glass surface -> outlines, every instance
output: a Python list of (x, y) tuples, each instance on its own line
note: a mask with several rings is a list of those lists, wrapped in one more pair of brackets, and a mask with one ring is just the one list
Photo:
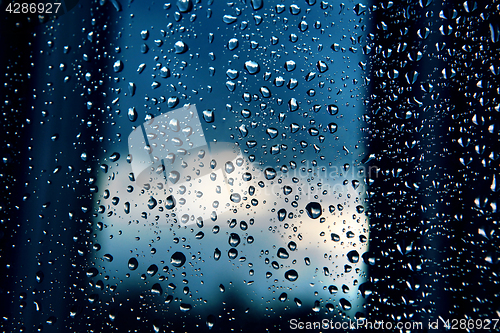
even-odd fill
[(500, 5), (496, 2), (440, 2), (428, 0), (398, 2), (217, 0), (163, 2), (131, 0), (26, 3), (1, 1), (2, 87), (2, 167), (3, 199), (0, 205), (1, 327), (4, 332), (230, 332), (290, 332), (307, 329), (315, 330), (419, 332), (453, 330), (474, 332), (499, 330), (499, 308), (498, 168), (499, 61), (498, 54)]

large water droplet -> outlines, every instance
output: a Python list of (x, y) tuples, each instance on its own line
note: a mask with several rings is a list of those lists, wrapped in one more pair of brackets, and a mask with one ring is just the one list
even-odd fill
[(221, 252), (217, 247), (214, 251), (214, 258), (217, 262), (220, 258), (221, 256)]
[(232, 173), (235, 169), (234, 164), (230, 161), (229, 161), (225, 163), (225, 170), (228, 174)]
[(162, 295), (163, 291), (163, 290), (160, 284), (158, 283), (156, 283), (152, 286), (151, 291), (154, 294)]
[(262, 8), (263, 6), (263, 0), (251, 0), (251, 4), (253, 9), (256, 10), (258, 10)]
[(359, 260), (359, 253), (355, 250), (351, 250), (353, 251), (348, 252), (347, 256), (348, 260), (352, 263), (357, 263)]
[(328, 70), (328, 66), (325, 62), (320, 60), (320, 61), (317, 62), (317, 68), (320, 73), (323, 73), (327, 71)]
[(229, 40), (227, 45), (229, 50), (234, 50), (238, 47), (239, 43), (237, 38), (233, 38)]
[(292, 71), (296, 68), (296, 64), (295, 61), (291, 60), (287, 60), (289, 61), (286, 61), (285, 65), (285, 69), (290, 72), (291, 71)]
[(211, 329), (212, 329), (215, 324), (216, 320), (215, 316), (213, 315), (209, 315), (207, 318), (207, 319), (206, 323), (208, 328)]
[(327, 106), (327, 109), (330, 115), (336, 115), (338, 113), (339, 109), (337, 105), (331, 104)]
[(231, 248), (228, 252), (228, 257), (231, 259), (236, 259), (237, 255), (238, 257), (238, 252), (235, 248)]
[(275, 178), (277, 174), (276, 170), (272, 168), (269, 167), (264, 170), (264, 175), (267, 180), (271, 180)]
[(352, 306), (350, 302), (344, 298), (342, 298), (339, 300), (340, 306), (341, 304), (342, 309), (346, 311), (351, 309)]
[(238, 234), (234, 233), (231, 233), (229, 237), (229, 238), (228, 242), (230, 246), (235, 247), (239, 245), (241, 240)]
[(171, 171), (168, 176), (168, 180), (174, 184), (175, 184), (179, 181), (180, 177), (180, 173), (174, 170), (175, 171)]
[(130, 270), (134, 270), (137, 269), (139, 264), (136, 258), (130, 258), (128, 262), (128, 267)]
[(227, 24), (231, 24), (237, 21), (237, 17), (229, 15), (224, 15), (223, 18), (223, 22)]
[(258, 63), (254, 61), (250, 60), (249, 60), (245, 62), (244, 67), (248, 72), (249, 74), (253, 75), (257, 74), (260, 70), (260, 67)]
[(169, 210), (174, 208), (175, 206), (175, 200), (173, 196), (171, 195), (166, 198), (165, 205), (166, 209), (170, 209)]
[(175, 53), (180, 54), (184, 53), (188, 50), (188, 46), (182, 41), (177, 41), (174, 45), (174, 49)]
[(214, 111), (212, 110), (204, 110), (203, 113), (203, 117), (206, 123), (212, 123), (214, 120)]
[(241, 201), (241, 197), (240, 194), (236, 193), (234, 193), (230, 195), (230, 200), (235, 203), (239, 203)]
[(277, 215), (278, 213), (278, 220), (280, 221), (284, 221), (286, 217), (286, 213), (287, 213), (285, 209), (283, 208), (282, 208), (278, 211)]
[(171, 256), (170, 263), (175, 267), (180, 267), (185, 264), (186, 259), (185, 255), (181, 252), (176, 252)]
[(285, 248), (281, 247), (278, 249), (277, 256), (281, 259), (288, 259), (289, 257), (289, 255)]
[(331, 295), (332, 294), (336, 294), (338, 291), (338, 287), (337, 287), (334, 285), (330, 285), (328, 288), (328, 289)]
[(311, 202), (307, 204), (305, 208), (308, 216), (313, 219), (315, 219), (319, 218), (322, 214), (322, 209), (321, 205), (317, 202)]
[(129, 119), (131, 122), (135, 122), (137, 119), (138, 115), (136, 111), (135, 107), (132, 107), (128, 109), (128, 114), (127, 114)]
[(190, 12), (193, 6), (193, 5), (191, 1), (192, 0), (178, 0), (176, 4), (179, 11), (183, 13)]
[(121, 60), (117, 60), (113, 65), (113, 71), (117, 73), (122, 71), (123, 69), (123, 64)]
[(298, 278), (298, 274), (296, 270), (291, 269), (286, 272), (285, 273), (285, 278), (290, 281), (293, 282), (297, 280)]
[(328, 125), (328, 129), (331, 134), (332, 132), (332, 134), (336, 132), (338, 128), (337, 124), (332, 122), (333, 123), (329, 123)]
[(158, 269), (157, 265), (153, 264), (149, 266), (147, 270), (147, 274), (151, 276), (155, 275), (158, 271)]

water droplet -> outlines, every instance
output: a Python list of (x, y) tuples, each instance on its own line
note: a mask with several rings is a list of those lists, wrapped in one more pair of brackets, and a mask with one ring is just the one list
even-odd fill
[(173, 184), (175, 184), (179, 181), (180, 177), (180, 173), (174, 170), (175, 171), (171, 171), (168, 176), (168, 180)]
[(220, 258), (221, 256), (221, 252), (217, 247), (214, 251), (214, 258), (217, 262)]
[(231, 174), (235, 169), (234, 164), (230, 161), (229, 161), (225, 163), (225, 171), (229, 174)]
[(229, 40), (227, 45), (229, 50), (234, 50), (238, 47), (239, 43), (237, 38), (233, 38)]
[(256, 10), (258, 10), (262, 8), (263, 6), (263, 0), (251, 0), (251, 4), (253, 9)]
[(264, 175), (267, 180), (271, 180), (275, 178), (277, 174), (276, 170), (272, 168), (269, 167), (264, 170)]
[(174, 96), (173, 97), (169, 97), (167, 101), (167, 104), (169, 108), (173, 108), (178, 105), (179, 101), (178, 97)]
[(288, 107), (290, 112), (293, 112), (298, 110), (299, 109), (299, 105), (296, 99), (295, 98), (291, 98), (288, 103)]
[(191, 11), (193, 5), (191, 1), (192, 0), (178, 0), (176, 4), (176, 5), (178, 9), (181, 13), (185, 13)]
[(214, 114), (213, 110), (204, 110), (203, 113), (203, 117), (206, 123), (212, 123), (214, 120)]
[(351, 250), (353, 251), (348, 252), (347, 257), (349, 261), (349, 262), (353, 263), (357, 263), (359, 260), (359, 253), (355, 250)]
[(273, 139), (277, 137), (279, 133), (277, 129), (272, 127), (266, 129), (266, 133), (268, 134), (271, 139)]
[(279, 210), (277, 214), (278, 214), (278, 220), (280, 221), (284, 221), (286, 217), (286, 213), (287, 213), (285, 209), (283, 208)]
[(287, 60), (289, 61), (286, 61), (285, 65), (285, 69), (289, 72), (293, 71), (296, 67), (296, 65), (295, 61), (291, 60)]
[(320, 73), (324, 73), (325, 72), (329, 69), (327, 64), (323, 61), (322, 62), (321, 60), (317, 62), (317, 68)]
[(186, 45), (183, 41), (177, 41), (174, 45), (174, 50), (176, 54), (181, 54), (185, 53), (188, 49), (187, 43)]
[(311, 202), (307, 204), (305, 208), (308, 216), (313, 219), (315, 219), (319, 218), (322, 214), (322, 208), (320, 204), (316, 202)]
[(344, 298), (341, 298), (339, 301), (340, 304), (343, 310), (347, 311), (351, 309), (352, 306), (350, 302)]
[(212, 329), (214, 327), (216, 320), (215, 316), (214, 315), (210, 315), (207, 317), (206, 324), (209, 329)]
[(176, 252), (171, 256), (170, 263), (175, 267), (179, 267), (183, 266), (186, 260), (186, 259), (185, 255), (181, 252)]
[(240, 194), (236, 193), (234, 193), (230, 195), (230, 200), (235, 203), (239, 203), (241, 201), (241, 197)]
[(331, 134), (332, 132), (332, 134), (336, 132), (338, 128), (337, 124), (332, 122), (333, 123), (329, 123), (328, 125), (328, 129)]
[(147, 270), (147, 274), (151, 276), (155, 275), (158, 271), (158, 269), (157, 265), (153, 264), (152, 265), (151, 264)]
[(154, 209), (156, 207), (157, 203), (156, 199), (155, 199), (152, 195), (148, 201), (148, 208), (150, 209)]
[(137, 269), (139, 264), (136, 258), (130, 258), (128, 262), (128, 268), (131, 270), (135, 270)]
[(189, 304), (184, 303), (180, 303), (180, 306), (179, 307), (182, 312), (186, 312), (191, 310), (192, 306)]
[(163, 290), (160, 284), (158, 283), (156, 283), (152, 286), (151, 291), (154, 294), (162, 295), (163, 291)]
[(228, 257), (231, 259), (236, 259), (237, 255), (238, 257), (238, 252), (235, 248), (231, 248), (228, 252)]
[(263, 87), (260, 88), (260, 92), (262, 96), (262, 97), (267, 98), (269, 98), (271, 96), (271, 92), (268, 87), (263, 86)]
[(305, 32), (308, 28), (308, 25), (306, 21), (301, 21), (299, 24), (299, 29), (301, 32)]
[(110, 161), (115, 162), (119, 160), (120, 156), (121, 155), (117, 152), (114, 152), (110, 157)]
[(290, 12), (292, 15), (296, 15), (300, 14), (301, 10), (299, 6), (295, 4), (291, 4), (293, 5), (290, 5)]
[(174, 208), (176, 204), (175, 205), (175, 200), (173, 196), (171, 195), (166, 198), (165, 205), (166, 209), (168, 209), (170, 210)]
[(254, 61), (250, 60), (249, 60), (245, 62), (244, 67), (248, 72), (249, 74), (253, 75), (257, 74), (260, 70), (260, 67), (258, 63)]
[(293, 282), (297, 280), (298, 278), (298, 272), (292, 269), (285, 272), (285, 278), (290, 281)]
[(162, 78), (166, 78), (170, 77), (170, 69), (164, 66), (160, 69), (160, 75)]
[(241, 240), (238, 234), (234, 233), (231, 233), (228, 241), (229, 245), (233, 247), (237, 247), (240, 243)]
[(99, 274), (98, 270), (94, 267), (90, 267), (92, 268), (88, 269), (86, 273), (87, 277), (94, 277), (98, 275)]
[(287, 299), (287, 295), (284, 291), (279, 297), (279, 299), (281, 302), (285, 302)]
[(289, 257), (289, 255), (285, 248), (281, 247), (280, 247), (277, 252), (277, 254), (278, 258), (283, 259), (288, 259)]
[(36, 282), (39, 283), (43, 282), (44, 277), (44, 273), (42, 271), (38, 271), (37, 273), (36, 271), (35, 279), (36, 277)]
[(338, 113), (339, 109), (337, 105), (331, 104), (327, 106), (327, 109), (330, 115), (336, 115)]
[(129, 92), (130, 96), (134, 96), (135, 95), (136, 87), (135, 83), (133, 82), (129, 82), (128, 87)]
[(289, 250), (294, 251), (296, 250), (297, 246), (297, 245), (294, 241), (290, 241), (288, 244), (288, 246)]
[(121, 60), (117, 60), (113, 65), (113, 71), (117, 73), (122, 71), (123, 69), (123, 64)]
[(229, 15), (224, 15), (223, 18), (223, 22), (227, 24), (231, 24), (237, 21), (237, 17)]

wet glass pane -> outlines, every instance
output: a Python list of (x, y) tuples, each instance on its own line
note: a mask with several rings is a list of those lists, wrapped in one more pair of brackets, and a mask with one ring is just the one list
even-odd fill
[(131, 0), (71, 1), (32, 3), (3, 1), (0, 38), (2, 45), (2, 178), (3, 193), (0, 211), (2, 330), (6, 332), (206, 332), (286, 332), (306, 329), (350, 331), (495, 331), (500, 327), (499, 288), (498, 190), (499, 36), (499, 3), (435, 1), (369, 2), (243, 0), (239, 1), (187, 0), (163, 2)]

